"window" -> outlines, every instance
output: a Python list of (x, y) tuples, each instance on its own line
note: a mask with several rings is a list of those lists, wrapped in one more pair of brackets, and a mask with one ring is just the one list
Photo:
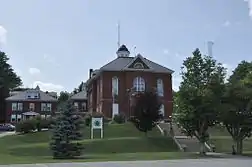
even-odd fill
[(163, 96), (164, 94), (163, 86), (163, 82), (162, 79), (158, 79), (157, 82), (157, 92), (159, 96)]
[(33, 103), (29, 103), (29, 110), (34, 111), (35, 109), (35, 104)]
[(144, 68), (143, 64), (138, 62), (139, 63), (135, 63), (134, 66), (134, 68), (139, 69), (143, 69)]
[(143, 78), (141, 77), (136, 77), (133, 82), (133, 87), (134, 87), (136, 91), (145, 91), (145, 82)]
[(41, 103), (41, 111), (51, 111), (52, 110), (52, 106), (51, 103)]
[(78, 108), (78, 102), (74, 102), (74, 106), (77, 110)]
[(165, 109), (163, 103), (160, 108), (160, 113), (163, 117), (165, 114)]
[(22, 111), (23, 109), (23, 103), (12, 103), (12, 111)]
[(13, 114), (11, 116), (11, 122), (15, 122), (16, 120), (16, 116), (17, 115)]
[(118, 78), (117, 77), (113, 77), (112, 80), (112, 93), (113, 97), (114, 95), (118, 95)]
[(81, 105), (82, 110), (86, 111), (85, 110), (87, 109), (86, 102), (82, 102)]
[(20, 122), (22, 118), (22, 117), (19, 113), (17, 116), (17, 122)]
[(16, 111), (17, 109), (17, 103), (12, 103), (12, 111)]

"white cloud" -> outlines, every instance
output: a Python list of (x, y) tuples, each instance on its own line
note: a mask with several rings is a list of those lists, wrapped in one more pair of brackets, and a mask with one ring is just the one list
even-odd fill
[(170, 53), (168, 49), (164, 49), (163, 52), (165, 55), (169, 54)]
[(7, 31), (4, 27), (0, 25), (0, 46), (6, 44), (7, 32)]
[(249, 11), (249, 15), (252, 19), (252, 0), (245, 0), (243, 1), (247, 2)]
[(230, 20), (229, 22), (228, 20), (224, 22), (223, 25), (223, 26), (227, 27), (230, 26), (231, 22), (230, 24)]
[(30, 86), (34, 88), (38, 85), (42, 91), (52, 91), (59, 92), (63, 90), (64, 88), (62, 85), (50, 83), (46, 83), (41, 81), (36, 81)]
[(36, 75), (41, 73), (40, 69), (36, 68), (29, 68), (29, 73), (32, 75)]

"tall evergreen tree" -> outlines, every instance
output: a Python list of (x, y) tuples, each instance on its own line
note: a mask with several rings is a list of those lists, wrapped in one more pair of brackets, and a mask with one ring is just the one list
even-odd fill
[(17, 87), (22, 85), (22, 81), (21, 80), (14, 71), (11, 66), (8, 62), (9, 59), (5, 53), (0, 51), (0, 122), (5, 122), (6, 114), (5, 116), (6, 111), (6, 107), (5, 98), (9, 96), (9, 90)]
[(80, 115), (76, 115), (76, 113), (75, 109), (71, 100), (69, 100), (66, 104), (59, 109), (60, 110), (60, 115), (58, 116), (52, 129), (52, 136), (50, 144), (50, 149), (51, 149), (53, 153), (53, 157), (56, 159), (66, 159), (75, 158), (76, 156), (80, 156), (82, 153), (83, 148), (82, 144), (77, 141), (83, 139), (83, 134), (82, 129), (83, 131), (84, 123), (82, 118)]
[(0, 51), (0, 75), (2, 78), (0, 82), (5, 88), (12, 89), (22, 85), (22, 81), (19, 76), (15, 73), (10, 64), (8, 64), (9, 59), (5, 53)]

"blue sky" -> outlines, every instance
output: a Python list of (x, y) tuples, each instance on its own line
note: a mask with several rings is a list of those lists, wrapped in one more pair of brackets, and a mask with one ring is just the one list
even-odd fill
[[(180, 79), (179, 74), (182, 61), (185, 57), (190, 56), (192, 51), (198, 47), (206, 55), (207, 49), (206, 43), (209, 39), (214, 41), (213, 51), (213, 55), (218, 61), (222, 63), (231, 71), (237, 64), (240, 60), (252, 60), (252, 12), (250, 12), (252, 5), (252, 1), (246, 0), (159, 0), (155, 1), (147, 0), (70, 0), (24, 0), (20, 1), (14, 0), (1, 0), (0, 21), (0, 44), (1, 50), (5, 51), (11, 59), (10, 62), (13, 67), (22, 78), (25, 86), (36, 86), (38, 83), (42, 89), (53, 90), (57, 91), (66, 90), (70, 91), (80, 83), (88, 78), (88, 72), (89, 68), (98, 68), (116, 57), (117, 43), (117, 23), (120, 19), (121, 27), (121, 44), (126, 44), (131, 51), (132, 55), (139, 53), (145, 57), (170, 68), (176, 71), (173, 76), (173, 83), (174, 89), (177, 89)], [(136, 51), (132, 50), (136, 45)]]

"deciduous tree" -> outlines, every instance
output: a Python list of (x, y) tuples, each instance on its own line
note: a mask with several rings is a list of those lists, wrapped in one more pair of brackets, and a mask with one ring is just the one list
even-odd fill
[(217, 119), (220, 103), (221, 105), (221, 98), (223, 94), (224, 86), (225, 70), (221, 64), (220, 64), (210, 56), (203, 56), (197, 48), (193, 53), (191, 57), (185, 58), (187, 59), (183, 62), (182, 71), (182, 80), (178, 94), (177, 101), (178, 105), (177, 110), (177, 120), (184, 130), (185, 134), (192, 137), (195, 136), (199, 141), (201, 146), (200, 153), (205, 154), (205, 143), (209, 139), (208, 128), (215, 125)]
[(247, 137), (251, 137), (252, 125), (252, 63), (247, 62), (243, 60), (236, 68), (233, 73), (228, 80), (225, 93), (223, 98), (223, 102), (220, 120), (223, 122), (227, 130), (231, 135), (234, 142), (233, 146), (233, 153), (242, 154), (243, 147), (243, 140)]
[(139, 97), (136, 97), (136, 102), (133, 111), (134, 116), (133, 121), (133, 122), (138, 130), (144, 132), (147, 136), (147, 132), (152, 130), (152, 128), (156, 126), (156, 124), (162, 117), (160, 110), (161, 103), (160, 102), (158, 95), (153, 91), (145, 91), (147, 92), (139, 93), (137, 96)]

